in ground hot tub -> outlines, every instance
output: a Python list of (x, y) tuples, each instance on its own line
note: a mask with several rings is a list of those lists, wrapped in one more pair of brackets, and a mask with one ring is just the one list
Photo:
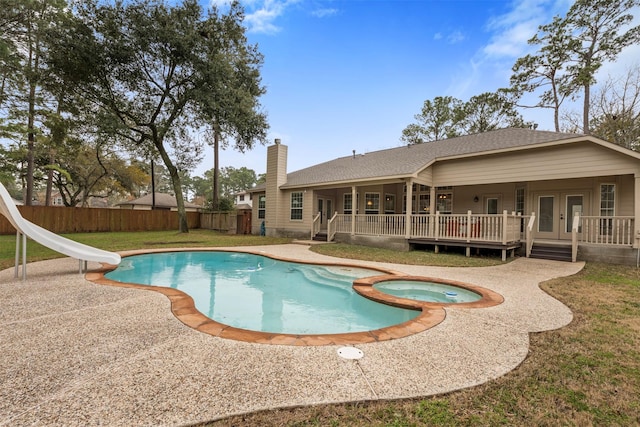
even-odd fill
[(402, 298), (426, 302), (443, 303), (468, 303), (478, 301), (482, 298), (482, 295), (473, 291), (457, 286), (435, 282), (419, 280), (388, 280), (378, 282), (373, 285), (374, 289), (387, 294)]

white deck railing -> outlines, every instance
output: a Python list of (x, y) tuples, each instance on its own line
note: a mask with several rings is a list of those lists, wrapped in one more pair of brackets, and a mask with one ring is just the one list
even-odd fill
[(311, 233), (310, 239), (313, 240), (313, 239), (320, 231), (321, 227), (320, 220), (321, 216), (321, 212), (319, 212), (313, 217)]
[[(514, 213), (508, 214), (506, 211), (499, 215), (481, 214), (472, 214), (470, 211), (466, 214), (411, 215), (410, 220), (409, 238), (428, 238), (433, 239), (493, 242), (505, 243), (519, 241), (521, 237), (521, 226), (522, 216)], [(359, 235), (407, 237), (406, 220), (406, 215), (401, 214), (365, 215), (335, 214), (335, 230), (339, 233), (352, 233)]]
[(634, 242), (634, 216), (581, 216), (577, 236), (578, 241), (582, 243), (597, 244), (632, 246)]
[(334, 238), (336, 233), (336, 219), (339, 213), (335, 212), (332, 218), (329, 219), (327, 223), (327, 241), (329, 242), (333, 241)]
[[(505, 244), (509, 242), (526, 241), (526, 253), (529, 257), (533, 243), (533, 236), (536, 219), (534, 212), (529, 216), (505, 212), (496, 215), (482, 214), (441, 214), (429, 215), (419, 214), (410, 216), (410, 226), (407, 235), (406, 222), (407, 215), (401, 214), (364, 215), (336, 214), (329, 222), (328, 233), (329, 240), (333, 240), (335, 233), (344, 233), (362, 235), (454, 240), (472, 242), (491, 242)], [(630, 216), (605, 217), (601, 216), (576, 216), (572, 223), (572, 240), (573, 258), (577, 253), (577, 247), (579, 243), (630, 246), (634, 245), (634, 217)]]

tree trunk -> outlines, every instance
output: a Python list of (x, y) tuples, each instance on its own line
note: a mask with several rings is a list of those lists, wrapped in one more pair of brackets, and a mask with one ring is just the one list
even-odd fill
[(27, 167), (26, 186), (25, 205), (32, 206), (34, 181), (33, 182), (34, 169), (35, 133), (34, 127), (35, 125), (35, 99), (36, 85), (32, 82), (29, 89), (28, 109), (27, 142)]
[(161, 141), (159, 142), (154, 142), (164, 163), (167, 168), (170, 175), (176, 200), (179, 219), (179, 233), (189, 233), (188, 224), (184, 202), (184, 198), (182, 190), (180, 177), (177, 169), (173, 164)]
[(218, 210), (219, 204), (219, 149), (219, 134), (217, 130), (214, 130), (214, 161), (213, 182), (212, 207), (214, 210)]
[[(54, 173), (53, 168), (49, 168), (47, 175), (46, 195), (45, 206), (50, 206), (50, 203), (52, 195), (53, 179)], [(55, 155), (54, 150), (50, 150), (49, 161), (50, 165), (53, 165), (55, 161)]]
[(589, 113), (590, 107), (590, 84), (586, 83), (584, 86), (584, 93), (583, 116), (583, 133), (586, 135), (590, 135)]

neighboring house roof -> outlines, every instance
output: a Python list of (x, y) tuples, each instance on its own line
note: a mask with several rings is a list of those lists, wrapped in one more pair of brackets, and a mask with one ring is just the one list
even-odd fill
[(234, 207), (238, 210), (252, 210), (252, 205), (247, 203), (242, 203), (237, 205)]
[[(163, 193), (155, 193), (155, 206), (161, 208), (177, 208), (177, 202), (175, 197), (171, 195)], [(152, 206), (153, 203), (152, 194), (149, 194), (137, 199), (120, 203), (117, 205), (120, 206), (136, 205), (145, 206)], [(185, 207), (190, 208), (201, 208), (198, 205), (184, 201)]]
[(583, 139), (584, 135), (572, 134), (516, 128), (509, 128), (484, 133), (464, 136), (420, 144), (399, 147), (343, 157), (287, 174), (287, 182), (281, 188), (293, 188), (303, 186), (382, 178), (403, 177), (416, 174), (435, 161), (459, 156), (508, 150), (552, 143), (570, 142), (570, 140)]

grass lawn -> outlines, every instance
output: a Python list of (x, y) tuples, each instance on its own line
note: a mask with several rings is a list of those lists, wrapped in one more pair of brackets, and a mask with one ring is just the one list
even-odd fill
[[(552, 280), (542, 284), (543, 289), (569, 306), (574, 314), (574, 322), (560, 330), (531, 334), (529, 356), (518, 368), (504, 376), (479, 386), (443, 395), (410, 400), (364, 402), (273, 410), (232, 417), (208, 424), (214, 426), (260, 425), (265, 426), (418, 426), (428, 425), (449, 426), (503, 425), (508, 426), (640, 426), (640, 272), (637, 268), (590, 263), (576, 276)], [(109, 250), (120, 250), (150, 247), (227, 246), (287, 243), (289, 239), (275, 239), (257, 236), (229, 236), (202, 230), (193, 230), (188, 235), (173, 232), (73, 234), (66, 237)], [(399, 252), (356, 246), (335, 244), (315, 246), (311, 249), (328, 255), (387, 262), (466, 266), (500, 264), (499, 258), (469, 258), (459, 255), (434, 254), (426, 252)], [(0, 236), (0, 269), (14, 266), (15, 236)], [(54, 257), (56, 254), (30, 241), (28, 255), (30, 261)]]

